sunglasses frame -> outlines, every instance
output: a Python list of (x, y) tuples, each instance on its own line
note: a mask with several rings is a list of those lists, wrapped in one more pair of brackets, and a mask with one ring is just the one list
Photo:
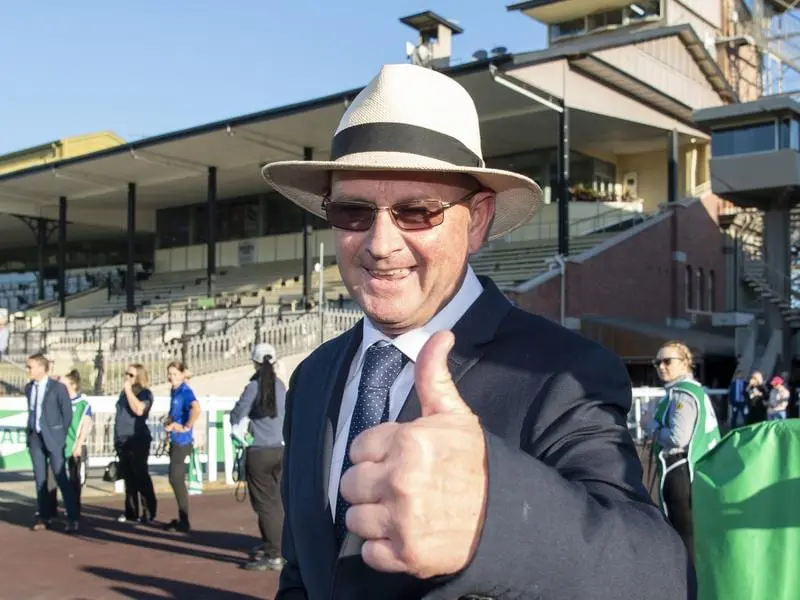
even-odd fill
[(663, 362), (668, 366), (672, 364), (673, 361), (681, 361), (682, 359), (678, 357), (666, 357), (662, 359), (654, 359), (650, 362), (654, 368), (658, 368)]
[[(397, 206), (413, 205), (414, 202), (420, 202), (420, 200), (412, 200), (400, 202), (391, 206), (385, 207), (379, 207), (370, 202), (364, 202), (357, 200), (349, 200), (335, 201), (330, 199), (329, 193), (324, 196), (322, 202), (322, 208), (326, 214), (326, 219), (331, 226), (346, 231), (363, 232), (368, 231), (373, 227), (378, 212), (385, 210), (389, 212), (393, 222), (398, 229), (405, 231), (424, 231), (440, 226), (444, 221), (444, 212), (449, 208), (461, 204), (470, 200), (476, 195), (481, 192), (483, 188), (471, 191), (463, 197), (453, 202), (447, 202), (434, 198), (422, 200), (426, 202), (437, 202), (440, 208), (435, 214), (443, 216), (441, 221), (433, 225), (416, 228), (410, 228), (403, 226), (395, 213)], [(337, 204), (343, 204), (362, 207), (371, 210), (371, 216), (368, 226), (361, 228), (347, 228), (338, 226), (333, 223), (328, 216), (328, 207)]]

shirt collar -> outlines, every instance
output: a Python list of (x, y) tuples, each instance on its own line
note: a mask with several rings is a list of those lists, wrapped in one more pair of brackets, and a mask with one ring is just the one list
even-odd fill
[(438, 331), (452, 328), (461, 318), (483, 292), (483, 287), (471, 267), (468, 266), (464, 280), (459, 290), (453, 298), (427, 323), (423, 327), (409, 331), (393, 339), (382, 333), (367, 317), (363, 321), (362, 342), (358, 358), (360, 364), (363, 360), (367, 349), (377, 342), (382, 341), (392, 344), (411, 360), (415, 362), (419, 353), (424, 345), (432, 335)]

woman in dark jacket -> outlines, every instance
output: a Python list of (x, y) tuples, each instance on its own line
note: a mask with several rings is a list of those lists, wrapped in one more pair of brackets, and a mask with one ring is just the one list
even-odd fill
[(276, 377), (274, 366), (276, 355), (275, 349), (269, 344), (259, 344), (254, 347), (251, 356), (256, 370), (231, 413), (230, 418), (234, 431), (244, 418), (249, 418), (254, 441), (247, 449), (245, 459), (245, 472), (252, 506), (257, 515), (259, 528), (263, 542), (263, 549), (255, 553), (252, 560), (243, 566), (249, 570), (280, 570), (284, 564), (281, 555), (281, 535), (284, 516), (280, 492), (283, 457), (283, 423), (285, 411), (286, 386)]
[(744, 393), (746, 399), (748, 404), (748, 413), (746, 417), (746, 424), (748, 425), (762, 422), (766, 420), (766, 402), (769, 396), (761, 371), (754, 371), (751, 375)]
[[(125, 383), (117, 403), (114, 431), (114, 444), (118, 456), (120, 473), (125, 483), (125, 513), (118, 518), (119, 522), (134, 521), (146, 523), (156, 518), (157, 502), (148, 468), (148, 462), (152, 437), (147, 421), (154, 397), (149, 388), (149, 379), (145, 368), (140, 364), (130, 364), (126, 370)], [(139, 498), (140, 494), (144, 505), (140, 514)]]

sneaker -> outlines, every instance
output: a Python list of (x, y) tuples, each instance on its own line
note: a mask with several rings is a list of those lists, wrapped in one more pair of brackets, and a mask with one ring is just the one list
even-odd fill
[(65, 528), (65, 533), (69, 534), (73, 534), (78, 533), (79, 529), (79, 522), (75, 520), (70, 520), (67, 524)]
[(242, 568), (245, 570), (254, 571), (266, 571), (270, 570), (279, 571), (283, 568), (285, 561), (281, 558), (271, 558), (265, 557), (260, 559), (251, 561), (244, 564)]
[(265, 554), (264, 544), (259, 544), (249, 549), (248, 555), (251, 559), (258, 558), (262, 558)]

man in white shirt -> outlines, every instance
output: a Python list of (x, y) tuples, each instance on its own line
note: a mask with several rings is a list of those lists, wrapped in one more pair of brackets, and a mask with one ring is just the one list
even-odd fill
[(541, 202), (541, 191), (533, 181), (514, 173), (484, 168), (477, 114), (468, 92), (446, 75), (411, 65), (391, 65), (384, 68), (350, 105), (333, 138), (330, 161), (289, 161), (267, 165), (262, 172), (271, 186), (303, 208), (330, 221), (342, 280), (366, 316), (355, 328), (321, 346), (296, 368), (289, 385), (285, 421), (283, 567), (277, 599), (533, 598), (675, 600), (694, 596), (693, 574), (683, 544), (643, 489), (641, 467), (625, 421), (632, 399), (629, 379), (621, 361), (599, 346), (551, 322), (513, 307), (489, 278), (476, 278), (467, 261), (488, 240), (499, 238), (528, 221)]

